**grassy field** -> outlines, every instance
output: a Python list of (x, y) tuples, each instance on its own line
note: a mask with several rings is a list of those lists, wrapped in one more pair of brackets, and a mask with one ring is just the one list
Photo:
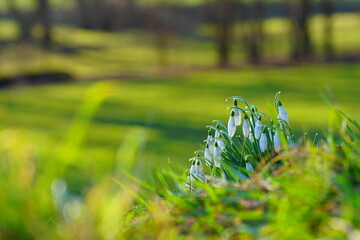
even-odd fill
[[(225, 109), (228, 105), (223, 101), (229, 96), (237, 95), (245, 97), (265, 110), (275, 93), (281, 90), (294, 127), (297, 131), (324, 131), (327, 127), (327, 110), (318, 92), (327, 88), (332, 90), (341, 108), (355, 118), (359, 118), (359, 113), (355, 111), (359, 103), (357, 96), (360, 91), (358, 80), (360, 73), (359, 64), (307, 64), (300, 66), (265, 68), (242, 67), (238, 70), (219, 70), (210, 68), (216, 62), (210, 39), (201, 41), (172, 39), (173, 44), (169, 51), (169, 65), (165, 70), (158, 67), (156, 50), (152, 47), (151, 36), (145, 37), (136, 32), (106, 33), (97, 31), (81, 30), (59, 25), (55, 27), (55, 39), (57, 46), (54, 51), (45, 52), (32, 45), (21, 46), (10, 44), (1, 49), (0, 66), (0, 75), (5, 76), (48, 71), (63, 71), (71, 74), (80, 81), (75, 83), (39, 86), (20, 87), (7, 90), (1, 90), (2, 122), (3, 127), (20, 129), (45, 136), (46, 141), (60, 141), (69, 126), (88, 87), (94, 83), (84, 80), (93, 78), (112, 81), (112, 94), (99, 109), (87, 133), (78, 167), (87, 169), (94, 176), (100, 176), (113, 167), (114, 157), (121, 142), (128, 131), (133, 128), (142, 128), (146, 130), (147, 143), (142, 149), (141, 159), (142, 165), (151, 166), (171, 160), (180, 164), (191, 156), (193, 151), (201, 145), (206, 133), (205, 126), (215, 119), (226, 121), (228, 114)], [(353, 14), (337, 14), (335, 18), (335, 44), (340, 54), (351, 50), (356, 51), (360, 33), (357, 27), (357, 16)], [(276, 58), (283, 58), (286, 54), (285, 36), (287, 32), (286, 23), (283, 19), (269, 19), (265, 23), (269, 46), (265, 46), (265, 52)], [(2, 20), (1, 25), (0, 39), (5, 42), (15, 39), (16, 31), (13, 22)], [(312, 31), (317, 32), (321, 25), (321, 16), (312, 18)], [(242, 55), (234, 50), (233, 61), (234, 65), (238, 65)], [(322, 34), (315, 34), (316, 47), (320, 44)], [(199, 35), (206, 36), (210, 29), (199, 29)], [(351, 37), (340, 38), (346, 32), (351, 32)]]
[[(94, 230), (84, 219), (94, 220), (98, 239), (108, 239), (117, 234), (122, 221), (120, 212), (127, 208), (133, 200), (133, 196), (116, 194), (119, 189), (107, 176), (114, 174), (121, 179), (120, 169), (125, 169), (144, 179), (153, 174), (156, 164), (166, 168), (170, 159), (177, 172), (182, 173), (189, 164), (188, 160), (197, 149), (203, 149), (207, 131), (206, 126), (215, 119), (227, 122), (230, 111), (225, 109), (231, 104), (224, 101), (228, 96), (242, 96), (263, 111), (268, 112), (273, 103), (273, 97), (278, 91), (282, 91), (281, 99), (290, 116), (290, 123), (298, 138), (306, 131), (312, 134), (327, 132), (329, 119), (329, 109), (322, 99), (320, 92), (331, 92), (331, 97), (340, 109), (354, 119), (359, 120), (360, 63), (343, 64), (339, 63), (327, 64), (311, 63), (294, 66), (251, 67), (241, 63), (244, 57), (235, 46), (232, 58), (235, 68), (221, 70), (213, 67), (216, 63), (212, 43), (209, 39), (201, 41), (172, 39), (173, 44), (169, 52), (169, 67), (158, 67), (156, 50), (152, 48), (151, 35), (140, 35), (136, 32), (108, 33), (75, 29), (68, 26), (56, 26), (55, 31), (57, 46), (52, 52), (46, 52), (33, 45), (17, 45), (9, 43), (16, 35), (13, 22), (2, 20), (0, 24), (0, 41), (5, 44), (0, 50), (0, 76), (5, 77), (37, 72), (60, 71), (72, 74), (78, 81), (58, 84), (20, 86), (0, 90), (0, 161), (3, 167), (0, 171), (0, 212), (9, 217), (0, 221), (0, 230), (5, 228), (4, 239), (30, 239), (35, 236), (39, 239), (49, 239), (56, 235), (59, 239), (89, 239), (85, 232)], [(344, 54), (360, 51), (358, 41), (360, 35), (356, 14), (336, 15), (335, 42), (339, 53)], [(265, 50), (267, 57), (283, 58), (287, 53), (288, 45), (278, 39), (286, 34), (286, 22), (280, 19), (271, 19), (266, 22), (268, 38), (273, 38)], [(299, 203), (296, 196), (301, 193), (285, 188), (286, 195), (278, 192), (272, 196), (274, 200), (282, 196), (291, 196), (290, 206), (307, 203), (307, 194)], [(323, 183), (309, 165), (304, 168), (309, 176), (306, 180), (307, 187), (311, 189), (312, 179), (322, 182), (308, 194), (315, 196)], [(63, 188), (62, 179), (67, 182), (69, 195), (64, 206), (56, 202), (56, 191)], [(160, 227), (168, 220), (161, 215), (156, 217), (160, 236), (170, 234), (176, 239), (177, 229), (170, 233)], [(278, 180), (284, 189), (289, 178), (297, 186), (303, 184), (301, 178), (292, 179), (290, 174)], [(274, 230), (293, 216), (289, 206), (287, 218), (282, 218), (280, 210), (277, 223), (269, 228)], [(155, 200), (149, 208), (153, 215), (164, 210)], [(315, 48), (320, 52), (321, 35), (315, 34)], [(312, 31), (318, 32), (320, 17), (315, 17)], [(194, 224), (198, 234), (194, 238), (203, 237), (201, 226)], [(315, 207), (321, 204), (317, 198), (309, 197)], [(76, 218), (81, 208), (85, 208), (83, 218)], [(128, 219), (140, 213), (143, 209), (135, 209)], [(205, 27), (198, 32), (203, 36), (210, 30)], [(357, 200), (349, 191), (349, 202)], [(348, 32), (352, 35), (346, 38), (340, 37)], [(200, 222), (208, 219), (209, 215), (205, 214)], [(288, 232), (284, 227), (278, 234)], [(294, 231), (289, 236), (303, 233)], [(302, 171), (295, 172), (302, 177)], [(77, 228), (85, 231), (78, 233)]]
[[(216, 70), (186, 74), (180, 77), (108, 80), (112, 83), (111, 96), (104, 103), (96, 114), (89, 128), (77, 166), (93, 176), (100, 176), (112, 168), (117, 150), (125, 135), (133, 128), (143, 128), (146, 132), (147, 141), (139, 160), (144, 168), (166, 163), (168, 159), (181, 166), (200, 146), (206, 135), (206, 125), (215, 119), (226, 122), (229, 114), (226, 108), (229, 104), (224, 101), (227, 97), (236, 95), (245, 97), (265, 111), (272, 102), (272, 98), (277, 91), (282, 91), (284, 104), (288, 110), (293, 128), (299, 133), (306, 131), (313, 133), (327, 130), (328, 110), (319, 93), (327, 88), (332, 90), (342, 110), (348, 113), (352, 118), (359, 119), (360, 115), (356, 110), (360, 102), (357, 96), (360, 91), (360, 87), (357, 83), (360, 72), (358, 64), (348, 65), (334, 64), (330, 66), (326, 65), (273, 68), (264, 70), (252, 69), (238, 71)], [(69, 127), (87, 90), (92, 83), (85, 82), (42, 86), (23, 87), (1, 91), (2, 122), (2, 127), (20, 129), (30, 134), (35, 133), (45, 136), (48, 141), (60, 141)]]
[[(325, 130), (327, 126), (327, 109), (320, 96), (320, 91), (331, 89), (341, 108), (355, 118), (359, 118), (359, 113), (355, 110), (359, 104), (358, 95), (360, 91), (358, 81), (360, 75), (359, 64), (307, 64), (296, 66), (255, 68), (246, 65), (237, 70), (219, 70), (211, 68), (216, 62), (212, 44), (209, 38), (210, 27), (199, 28), (199, 36), (205, 36), (205, 40), (183, 39), (171, 38), (172, 46), (169, 50), (169, 65), (165, 68), (159, 67), (156, 51), (153, 47), (151, 34), (131, 32), (111, 33), (76, 29), (61, 25), (54, 28), (56, 46), (53, 51), (46, 52), (33, 45), (17, 45), (9, 43), (1, 49), (0, 64), (0, 76), (7, 77), (20, 74), (59, 71), (69, 73), (79, 80), (75, 83), (20, 87), (1, 91), (0, 102), (2, 109), (1, 121), (4, 128), (15, 128), (30, 134), (38, 135), (53, 143), (59, 142), (64, 138), (68, 129), (89, 86), (93, 84), (85, 79), (97, 79), (111, 82), (111, 95), (96, 113), (82, 145), (77, 167), (92, 176), (100, 177), (112, 169), (119, 146), (127, 133), (133, 128), (142, 128), (146, 133), (146, 143), (141, 149), (139, 160), (144, 169), (159, 164), (163, 164), (169, 159), (177, 164), (183, 164), (201, 144), (206, 135), (205, 126), (215, 119), (227, 121), (228, 114), (224, 100), (229, 96), (237, 95), (245, 97), (263, 109), (267, 109), (269, 103), (276, 92), (281, 90), (296, 132), (308, 131), (312, 133)], [(337, 14), (335, 18), (335, 43), (338, 53), (346, 54), (357, 49), (360, 36), (357, 14)], [(268, 19), (265, 23), (266, 36), (269, 38), (265, 47), (266, 56), (277, 58), (284, 58), (289, 47), (285, 37), (288, 23), (282, 19)], [(16, 29), (14, 22), (4, 20), (0, 22), (0, 40), (7, 43), (16, 37)], [(236, 67), (244, 57), (240, 48), (234, 46), (233, 63)], [(318, 33), (321, 26), (321, 17), (317, 16), (312, 19), (312, 31)], [(315, 34), (314, 40), (316, 48), (320, 51), (321, 34)], [(342, 39), (345, 32), (351, 32), (351, 36)]]

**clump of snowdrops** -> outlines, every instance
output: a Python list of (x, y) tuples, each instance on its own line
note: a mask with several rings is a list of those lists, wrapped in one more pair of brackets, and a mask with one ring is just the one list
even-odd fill
[[(289, 123), (289, 117), (280, 99), (280, 92), (278, 92), (274, 99), (274, 103), (277, 114), (276, 119), (261, 111), (254, 105), (249, 104), (244, 98), (236, 96), (230, 97), (225, 101), (233, 101), (233, 106), (228, 107), (230, 114), (227, 126), (220, 121), (214, 120), (215, 125), (209, 125), (208, 135), (205, 141), (204, 150), (198, 150), (195, 152), (196, 156), (190, 159), (191, 165), (188, 171), (188, 177), (185, 185), (192, 190), (194, 181), (202, 181), (209, 182), (217, 178), (224, 180), (234, 180), (233, 172), (243, 173), (243, 176), (249, 177), (260, 162), (265, 162), (273, 158), (284, 150), (297, 146)], [(203, 164), (209, 165), (210, 173), (204, 173)]]

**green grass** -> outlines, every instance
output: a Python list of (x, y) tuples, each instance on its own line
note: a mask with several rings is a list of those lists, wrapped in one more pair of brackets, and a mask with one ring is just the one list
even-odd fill
[[(319, 132), (327, 129), (328, 110), (320, 95), (320, 91), (324, 91), (326, 87), (332, 89), (341, 109), (348, 113), (352, 118), (359, 119), (360, 115), (356, 110), (359, 103), (357, 96), (360, 91), (357, 81), (360, 74), (358, 64), (350, 65), (334, 64), (330, 65), (305, 66), (267, 69), (263, 70), (253, 69), (237, 71), (216, 70), (186, 74), (178, 77), (112, 80), (112, 94), (101, 107), (90, 125), (78, 164), (80, 169), (92, 170), (91, 175), (100, 176), (113, 167), (113, 160), (119, 145), (129, 130), (135, 127), (145, 128), (147, 132), (147, 143), (143, 150), (140, 162), (145, 168), (166, 163), (168, 159), (179, 165), (185, 162), (200, 145), (207, 132), (204, 126), (210, 123), (213, 118), (226, 122), (228, 115), (223, 112), (228, 105), (224, 100), (228, 96), (239, 95), (249, 99), (265, 112), (275, 92), (282, 90), (284, 103), (289, 112), (291, 123), (297, 133), (304, 131)], [(2, 111), (1, 122), (3, 127), (19, 129), (39, 133), (46, 136), (50, 141), (55, 142), (61, 140), (69, 126), (81, 100), (87, 89), (92, 83), (78, 83), (17, 88), (1, 91), (1, 103)]]
[[(311, 133), (328, 131), (329, 110), (318, 93), (328, 88), (332, 90), (340, 108), (352, 118), (358, 120), (360, 116), (358, 109), (360, 88), (358, 82), (360, 75), (359, 64), (305, 64), (297, 66), (258, 68), (247, 66), (240, 69), (221, 70), (212, 68), (216, 60), (211, 41), (175, 40), (176, 47), (171, 48), (169, 57), (170, 65), (165, 71), (159, 71), (156, 52), (152, 46), (149, 35), (134, 32), (110, 33), (74, 29), (67, 26), (57, 26), (55, 30), (56, 40), (60, 46), (75, 49), (76, 53), (45, 52), (32, 45), (21, 46), (10, 44), (0, 50), (0, 76), (10, 76), (32, 72), (59, 70), (72, 73), (79, 81), (71, 83), (34, 86), (19, 86), (15, 88), (0, 90), (0, 197), (0, 211), (5, 217), (0, 222), (0, 239), (53, 239), (89, 239), (88, 234), (95, 234), (99, 240), (116, 236), (128, 220), (140, 215), (133, 224), (140, 223), (143, 235), (149, 226), (154, 227), (156, 236), (178, 236), (188, 225), (175, 229), (172, 217), (193, 221), (191, 204), (198, 205), (197, 199), (188, 202), (177, 199), (190, 213), (181, 209), (173, 214), (168, 213), (160, 200), (151, 201), (147, 215), (142, 215), (144, 209), (137, 205), (132, 212), (127, 210), (132, 205), (134, 195), (125, 190), (119, 195), (119, 187), (111, 180), (112, 176), (124, 181), (122, 169), (126, 169), (141, 178), (149, 180), (155, 166), (167, 167), (170, 159), (178, 174), (183, 171), (194, 151), (202, 148), (207, 132), (206, 126), (214, 119), (226, 122), (228, 118), (226, 98), (235, 95), (244, 97), (267, 113), (276, 92), (282, 91), (281, 99), (289, 114), (291, 125), (299, 138), (305, 130)], [(273, 231), (292, 216), (290, 207), (310, 203), (317, 207), (320, 203), (313, 197), (324, 184), (311, 171), (308, 165), (305, 172), (310, 176), (305, 182), (310, 190), (312, 178), (321, 183), (297, 203), (296, 197), (300, 193), (286, 186), (286, 181), (292, 181), (295, 187), (302, 184), (301, 176), (295, 179), (288, 175), (275, 180), (286, 193), (278, 192), (272, 194), (271, 206), (277, 209), (276, 200), (279, 196), (289, 197), (291, 201), (278, 214), (277, 219), (269, 229)], [(353, 15), (339, 15), (336, 41), (339, 52), (344, 53), (351, 49), (355, 50), (358, 30), (354, 28), (356, 22)], [(267, 21), (269, 34), (274, 37), (274, 48), (266, 50), (270, 54), (279, 51), (277, 57), (286, 55), (286, 46), (275, 40), (275, 36), (284, 36), (281, 19), (272, 19)], [(0, 21), (1, 28), (0, 37), (1, 41), (11, 41), (17, 35), (12, 22)], [(195, 237), (204, 237), (200, 223), (205, 222), (220, 211), (216, 206), (210, 215), (202, 215), (199, 224), (195, 224)], [(63, 199), (54, 193), (63, 179), (67, 182), (69, 195)], [(244, 211), (234, 219), (235, 224), (243, 217), (256, 218), (258, 213)], [(348, 25), (353, 37), (341, 38), (343, 25)], [(301, 228), (302, 220), (315, 206), (293, 221)], [(125, 181), (125, 186), (137, 192), (138, 186)], [(232, 195), (217, 189), (219, 195), (231, 200)], [(354, 201), (351, 190), (348, 194), (341, 195), (349, 202)], [(103, 80), (93, 86), (94, 82), (84, 80), (95, 77)], [(154, 216), (156, 220), (145, 226), (147, 216)], [(236, 52), (233, 56), (234, 63), (244, 56)], [(224, 228), (211, 221), (210, 226), (220, 230)], [(129, 212), (128, 218), (122, 218), (124, 212)], [(286, 227), (278, 233), (286, 233)], [(125, 75), (119, 78), (110, 76)]]
[[(344, 132), (344, 123), (335, 113), (333, 109), (327, 111), (324, 104), (312, 97), (308, 85), (308, 103), (288, 86), (288, 93), (282, 95), (281, 99), (289, 114), (292, 126), (296, 128), (305, 121), (320, 121), (324, 112), (329, 112), (329, 132), (341, 136), (336, 139), (328, 136), (329, 147), (317, 149), (310, 146), (289, 152), (284, 152), (281, 158), (284, 165), (278, 169), (271, 169), (271, 162), (258, 168), (253, 177), (236, 184), (230, 183), (223, 185), (214, 178), (212, 186), (201, 183), (195, 184), (199, 190), (193, 193), (184, 191), (184, 179), (181, 174), (189, 165), (188, 159), (194, 150), (203, 148), (202, 140), (206, 135), (205, 125), (214, 117), (226, 122), (227, 116), (222, 94), (231, 94), (235, 90), (226, 88), (231, 86), (266, 113), (266, 97), (272, 102), (273, 94), (269, 86), (257, 94), (247, 92), (251, 82), (232, 85), (235, 74), (251, 79), (255, 87), (263, 80), (254, 78), (259, 72), (237, 72), (213, 71), (208, 83), (198, 80), (204, 73), (194, 74), (193, 78), (156, 82), (100, 82), (89, 88), (89, 83), (32, 87), (2, 91), (2, 113), (0, 135), (0, 210), (2, 214), (0, 237), (6, 239), (88, 239), (92, 237), (99, 239), (147, 239), (151, 238), (188, 239), (222, 239), (228, 236), (237, 236), (247, 239), (311, 239), (323, 237), (343, 239), (359, 235), (359, 197), (358, 193), (359, 175), (359, 149), (358, 133), (348, 121), (355, 134)], [(157, 170), (158, 180), (150, 177), (145, 183), (134, 179), (123, 171), (128, 171), (139, 177), (155, 174), (151, 167), (156, 163), (162, 163)], [(170, 168), (165, 162), (165, 156), (180, 157), (173, 164), (182, 167), (176, 172), (160, 170)], [(293, 73), (307, 72), (318, 77), (310, 66), (285, 70)], [(135, 93), (143, 93), (151, 84), (158, 92), (134, 98)], [(302, 104), (305, 117), (296, 119), (293, 114), (300, 109), (291, 107)], [(345, 68), (348, 74), (350, 65), (332, 67), (333, 71)], [(146, 114), (151, 108), (156, 113), (147, 119)], [(318, 111), (308, 112), (306, 105)], [(55, 95), (60, 90), (64, 90), (64, 95)], [(272, 75), (281, 70), (271, 69)], [(185, 88), (190, 81), (192, 87)], [(341, 93), (339, 86), (335, 92)]]
[[(342, 109), (348, 112), (352, 118), (358, 118), (359, 114), (355, 110), (359, 103), (357, 96), (360, 91), (357, 82), (360, 74), (358, 64), (307, 65), (294, 67), (283, 67), (259, 69), (248, 66), (238, 70), (218, 70), (209, 68), (216, 62), (211, 40), (201, 41), (173, 39), (174, 46), (170, 48), (169, 57), (170, 65), (164, 70), (159, 70), (156, 51), (153, 47), (150, 34), (135, 32), (110, 33), (76, 29), (62, 25), (54, 28), (55, 39), (59, 46), (76, 51), (67, 53), (60, 51), (45, 52), (32, 45), (19, 46), (11, 44), (1, 49), (0, 64), (0, 76), (9, 76), (31, 72), (56, 71), (67, 71), (82, 81), (76, 83), (57, 85), (27, 87), (5, 90), (1, 93), (2, 125), (6, 128), (14, 128), (37, 133), (45, 136), (50, 142), (56, 142), (62, 139), (87, 88), (92, 84), (83, 80), (94, 78), (113, 80), (113, 94), (100, 109), (91, 125), (84, 144), (78, 167), (92, 171), (91, 175), (100, 177), (114, 166), (113, 160), (119, 145), (130, 128), (141, 127), (147, 129), (147, 143), (144, 147), (141, 158), (144, 169), (166, 162), (168, 158), (177, 164), (191, 157), (193, 150), (197, 149), (206, 133), (204, 127), (213, 119), (225, 120), (227, 116), (219, 113), (228, 106), (223, 100), (228, 96), (239, 95), (246, 97), (263, 109), (267, 109), (267, 101), (279, 90), (283, 91), (292, 121), (293, 125), (297, 131), (322, 131), (326, 129), (327, 110), (320, 97), (319, 91), (328, 87), (332, 89)], [(286, 21), (280, 19), (268, 19), (265, 24), (269, 38), (273, 38), (274, 50), (279, 51), (278, 57), (284, 56), (286, 51), (280, 50), (284, 44), (274, 40), (284, 38)], [(336, 35), (340, 35), (344, 25), (353, 30), (348, 41), (355, 41), (358, 34), (355, 15), (351, 14), (336, 15)], [(4, 42), (13, 39), (16, 33), (13, 22), (2, 20), (0, 37)], [(355, 52), (354, 44), (339, 42), (338, 51), (350, 45)], [(125, 75), (115, 80), (108, 76)], [(320, 23), (316, 23), (312, 28), (318, 28)], [(98, 162), (102, 163), (98, 171)], [(311, 21), (318, 21), (318, 17)], [(91, 164), (84, 163), (90, 160)]]

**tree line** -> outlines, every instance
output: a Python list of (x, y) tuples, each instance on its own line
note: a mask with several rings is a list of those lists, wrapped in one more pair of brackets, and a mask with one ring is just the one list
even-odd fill
[[(331, 61), (334, 57), (333, 32), (333, 13), (338, 10), (337, 4), (345, 1), (338, 0), (280, 0), (276, 1), (262, 0), (204, 0), (197, 6), (183, 6), (163, 0), (158, 0), (154, 3), (149, 5), (133, 0), (112, 1), (92, 0), (76, 0), (74, 9), (66, 11), (64, 15), (80, 28), (97, 29), (108, 31), (118, 31), (123, 29), (134, 28), (154, 32), (154, 44), (159, 50), (160, 64), (166, 64), (166, 52), (169, 45), (169, 36), (174, 35), (180, 36), (191, 35), (199, 24), (208, 24), (212, 26), (214, 43), (217, 54), (218, 66), (225, 67), (230, 65), (230, 50), (233, 43), (232, 35), (237, 24), (245, 29), (242, 42), (248, 62), (252, 64), (262, 63), (263, 55), (263, 44), (266, 39), (264, 31), (264, 20), (269, 17), (278, 15), (287, 19), (291, 25), (289, 33), (289, 40), (291, 44), (291, 52), (288, 59), (295, 61), (311, 60), (314, 56), (314, 49), (309, 30), (309, 19), (315, 13), (323, 14), (323, 41), (324, 59)], [(51, 8), (51, 0), (32, 0), (35, 7), (29, 10), (24, 10), (18, 5), (16, 0), (6, 0), (9, 15), (14, 19), (18, 26), (19, 32), (18, 40), (26, 42), (33, 40), (32, 30), (35, 24), (39, 24), (42, 30), (41, 43), (44, 48), (51, 48), (53, 42), (52, 27), (55, 23), (54, 12), (61, 10)], [(356, 3), (349, 2), (350, 6), (357, 7)]]

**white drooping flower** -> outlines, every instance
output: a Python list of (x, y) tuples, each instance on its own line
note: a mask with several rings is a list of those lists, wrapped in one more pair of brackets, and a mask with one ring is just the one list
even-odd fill
[(260, 116), (259, 119), (256, 121), (255, 126), (255, 131), (254, 129), (255, 133), (255, 138), (258, 139), (259, 139), (260, 136), (262, 131), (261, 118)]
[[(225, 148), (225, 144), (223, 140), (219, 139), (216, 140), (216, 141), (220, 149), (223, 150)], [(219, 131), (216, 131), (215, 134), (215, 138), (220, 138), (220, 134)]]
[(259, 142), (260, 146), (260, 150), (261, 152), (265, 152), (267, 148), (267, 137), (265, 131), (266, 130), (264, 130), (260, 138), (260, 144)]
[(203, 173), (203, 167), (200, 160), (196, 160), (195, 169), (195, 175), (202, 175)]
[(254, 142), (254, 135), (251, 130), (250, 128), (249, 139), (253, 144)]
[(282, 105), (281, 101), (279, 101), (278, 108), (279, 118), (287, 122), (288, 124), (289, 122), (289, 120), (288, 115), (286, 111)]
[(220, 132), (219, 131), (215, 131), (215, 138), (219, 138), (220, 136)]
[(188, 175), (186, 183), (186, 187), (193, 189), (192, 181), (193, 182), (196, 180), (204, 181), (208, 181), (203, 172), (203, 169), (201, 161), (197, 159), (198, 160), (193, 161), (191, 167), (189, 171), (189, 175)]
[[(239, 109), (235, 108), (232, 110), (234, 111), (235, 125), (237, 126), (241, 125), (242, 118), (241, 111)], [(237, 106), (237, 100), (234, 100), (234, 106), (238, 107)]]
[(223, 140), (218, 139), (217, 142), (217, 144), (221, 151), (223, 151), (225, 147), (225, 144)]
[(233, 137), (235, 134), (236, 129), (235, 118), (235, 114), (234, 110), (233, 110), (230, 115), (228, 123), (228, 133), (230, 137)]
[(240, 110), (238, 109), (233, 109), (234, 113), (234, 115), (235, 125), (237, 126), (241, 125), (242, 116)]
[(246, 170), (252, 172), (254, 171), (254, 169), (252, 165), (250, 164), (252, 163), (246, 162)]
[(213, 155), (210, 150), (209, 148), (209, 144), (206, 144), (205, 149), (204, 157), (209, 161), (212, 162), (212, 155)]
[(220, 146), (219, 148), (217, 141), (214, 146), (214, 164), (216, 167), (220, 167), (221, 157), (221, 151)]
[(280, 152), (281, 148), (281, 143), (278, 130), (276, 130), (275, 133), (273, 142), (275, 151), (278, 153)]
[(193, 161), (189, 171), (189, 174), (193, 176), (196, 174), (195, 161)]
[(250, 133), (250, 126), (249, 122), (248, 117), (249, 116), (245, 115), (243, 125), (243, 134), (245, 138), (248, 138)]
[(213, 134), (211, 130), (208, 131), (207, 141), (209, 148), (210, 151), (213, 155), (214, 142), (213, 138)]

